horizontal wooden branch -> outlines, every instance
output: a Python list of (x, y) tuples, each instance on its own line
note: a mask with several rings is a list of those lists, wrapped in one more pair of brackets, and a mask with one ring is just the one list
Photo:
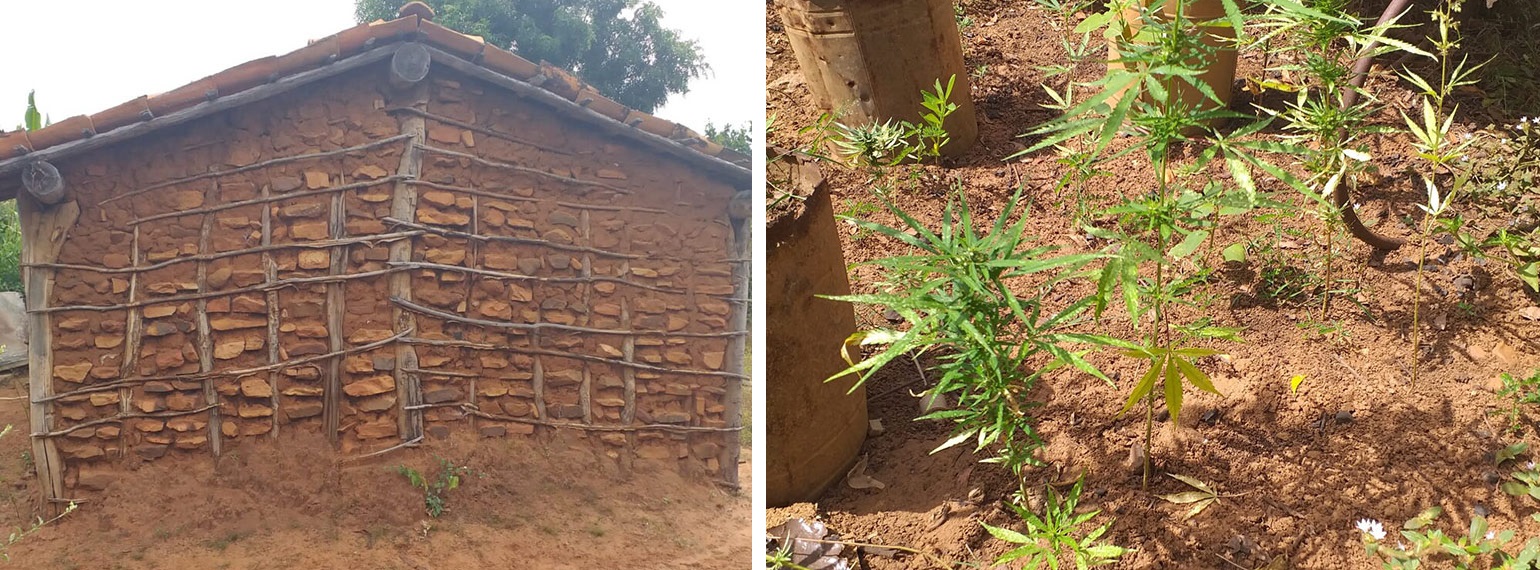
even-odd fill
[(725, 427), (685, 426), (666, 424), (612, 425), (585, 424), (574, 422), (563, 422), (498, 415), (483, 412), (471, 404), (461, 404), (462, 409), (469, 415), (489, 420), (518, 423), (564, 429), (573, 429), (587, 431), (616, 432), (663, 431), (688, 433), (693, 432), (713, 432), (717, 433), (741, 431), (743, 427)]
[(412, 448), (420, 446), (424, 440), (424, 436), (419, 436), (414, 439), (397, 444), (390, 447), (369, 453), (357, 456), (345, 458), (341, 461), (346, 462), (357, 461), (385, 454), (394, 451), (407, 448)]
[(533, 281), (552, 283), (579, 283), (610, 282), (651, 291), (673, 294), (687, 294), (686, 290), (664, 288), (638, 283), (621, 278), (602, 276), (595, 276), (590, 278), (576, 277), (566, 278), (534, 276), (468, 267), (441, 264), (425, 262), (388, 262), (389, 265), (402, 267), (410, 269), (432, 269), (461, 272), (503, 279)]
[(104, 274), (116, 274), (141, 273), (161, 269), (175, 264), (202, 261), (211, 261), (231, 257), (288, 249), (318, 249), (351, 244), (373, 244), (418, 236), (425, 232), (417, 230), (305, 242), (293, 242), (253, 247), (223, 252), (180, 257), (141, 267), (110, 268), (72, 264), (48, 263), (23, 264), (23, 267), (32, 267), (89, 271)]
[(162, 213), (132, 220), (128, 225), (137, 225), (160, 220), (185, 216), (206, 214), (254, 205), (262, 204), (315, 195), (326, 195), (400, 181), (406, 178), (401, 176), (388, 176), (386, 177), (319, 189), (278, 194), (245, 200), (225, 203), (209, 206)]
[(68, 305), (49, 307), (27, 311), (31, 313), (50, 313), (68, 311), (93, 311), (100, 312), (122, 310), (159, 304), (189, 301), (273, 290), (302, 285), (338, 282), (381, 276), (405, 270), (401, 268), (388, 268), (379, 270), (358, 273), (288, 278), (253, 286), (227, 290), (169, 296), (112, 305)]
[(722, 338), (748, 336), (747, 331), (712, 333), (696, 333), (644, 330), (601, 329), (551, 323), (519, 323), (485, 320), (466, 317), (417, 304), (398, 297), (392, 297), (391, 301), (399, 306), (417, 313), (453, 322), (476, 325), (489, 328), (526, 331), (557, 331), (622, 336), (656, 336), (702, 338)]
[[(409, 337), (401, 341), (407, 343), (434, 346), (455, 347), (500, 352), (559, 357), (668, 374), (721, 377), (748, 380), (749, 376), (732, 372), (670, 368), (635, 362), (607, 358), (577, 353), (515, 346), (480, 343), (469, 341), (445, 339), (428, 339)], [(465, 375), (480, 378), (497, 378), (493, 376), (482, 375)], [(438, 373), (427, 370), (418, 371), (430, 375)]]
[(382, 220), (387, 223), (421, 230), (451, 237), (458, 237), (486, 242), (495, 242), (544, 247), (557, 250), (592, 254), (625, 259), (642, 259), (643, 256), (622, 253), (581, 246), (554, 243), (549, 241), (529, 238), (520, 238), (508, 236), (483, 235), (415, 223), (392, 217), (387, 217)]
[(460, 402), (446, 402), (442, 403), (433, 403), (404, 406), (401, 408), (408, 411), (447, 407), (458, 407), (464, 404)]
[(56, 437), (68, 434), (83, 429), (134, 419), (155, 419), (177, 417), (196, 414), (206, 412), (219, 406), (214, 404), (193, 410), (173, 412), (118, 414), (114, 416), (74, 425), (63, 429), (44, 433), (34, 433), (31, 437)]
[(182, 375), (168, 375), (134, 378), (98, 385), (94, 385), (36, 400), (36, 402), (49, 402), (80, 395), (134, 386), (154, 381), (200, 381), (211, 378), (236, 377), (269, 371), (295, 367), (336, 357), (346, 356), (379, 348), (395, 342), (412, 334), (413, 330), (406, 330), (381, 340), (347, 349), (280, 362), (251, 368)]
[(668, 214), (672, 212), (654, 208), (625, 206), (597, 205), (527, 197), (507, 194), (472, 188), (439, 183), (418, 179), (409, 181), (409, 184), (429, 187), (442, 190), (489, 198), (532, 203), (548, 203), (573, 209), (603, 211), (632, 212), (660, 214)]
[(428, 112), (414, 107), (405, 106), (384, 109), (388, 113), (403, 113), (415, 115), (431, 120), (471, 131), (495, 138), (524, 145), (545, 151), (566, 156), (574, 154), (565, 150), (538, 143), (524, 138), (467, 123), (453, 118)]
[[(477, 374), (444, 370), (432, 370), (417, 368), (409, 368), (403, 367), (399, 369), (403, 372), (414, 373), (431, 376), (439, 376), (465, 378), (480, 378), (484, 375)], [(401, 342), (410, 342), (413, 338), (403, 338)]]
[(465, 158), (483, 166), (518, 172), (558, 181), (569, 184), (607, 189), (622, 194), (631, 194), (632, 191), (600, 182), (564, 176), (533, 168), (484, 159), (477, 156), (423, 144), (418, 144), (417, 147), (426, 151), (459, 158)]
[(371, 149), (412, 138), (408, 135), (398, 135), (350, 147), (327, 151), (275, 158), (257, 163), (228, 170), (202, 173), (197, 175), (163, 182), (102, 200), (97, 206), (101, 206), (114, 201), (139, 195), (162, 188), (212, 178), (223, 177), (292, 162), (324, 158)]

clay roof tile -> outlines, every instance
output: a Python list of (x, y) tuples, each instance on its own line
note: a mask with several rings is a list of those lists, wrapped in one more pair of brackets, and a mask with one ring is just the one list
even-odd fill
[(164, 93), (142, 96), (89, 116), (76, 116), (31, 133), (23, 131), (0, 132), (0, 162), (43, 149), (120, 128), (184, 109), (214, 98), (226, 96), (330, 63), (385, 43), (413, 38), (514, 79), (535, 83), (547, 91), (588, 108), (601, 115), (655, 135), (679, 141), (705, 155), (721, 158), (747, 169), (749, 157), (726, 149), (675, 123), (628, 108), (604, 96), (564, 70), (545, 64), (537, 65), (510, 52), (487, 44), (481, 37), (462, 34), (432, 22), (432, 9), (418, 1), (403, 6), (398, 19), (362, 24), (312, 42), (290, 53), (250, 61)]

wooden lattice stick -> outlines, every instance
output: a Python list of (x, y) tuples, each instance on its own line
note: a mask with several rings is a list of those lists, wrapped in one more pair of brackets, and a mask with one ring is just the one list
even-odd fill
[(567, 156), (571, 156), (572, 152), (559, 148), (541, 144), (524, 138), (482, 127), (412, 107), (396, 107), (383, 110), (388, 113), (406, 113), (488, 136), (532, 147), (548, 152)]
[(533, 175), (574, 185), (602, 188), (622, 194), (631, 194), (630, 190), (599, 182), (560, 175), (533, 168), (483, 159), (474, 155), (457, 152), (424, 144), (416, 145), (424, 150), (438, 154), (460, 158), (465, 158), (483, 166), (518, 172)]
[(704, 338), (727, 338), (748, 336), (748, 331), (733, 331), (717, 333), (698, 333), (644, 330), (601, 329), (551, 323), (515, 323), (471, 318), (431, 308), (394, 297), (390, 301), (418, 313), (449, 321), (491, 328), (537, 332), (543, 330), (622, 336), (626, 335)]
[(254, 205), (317, 195), (324, 195), (365, 188), (400, 181), (400, 176), (388, 176), (382, 178), (319, 189), (292, 192), (218, 204), (213, 206), (186, 209), (163, 213), (135, 219), (127, 223), (131, 225), (138, 225), (155, 221), (193, 215), (207, 214)]
[[(441, 370), (437, 371), (433, 370), (417, 368), (406, 368), (402, 367), (402, 372), (421, 374), (434, 376), (438, 376), (462, 378), (478, 378), (484, 376), (480, 374)], [(414, 340), (412, 338), (401, 339), (405, 343), (410, 343)], [(416, 344), (431, 344), (429, 343), (413, 343)], [(445, 346), (462, 346), (460, 345), (446, 345)], [(410, 410), (413, 406), (406, 406)], [(485, 345), (490, 347), (491, 345)]]
[(415, 186), (423, 186), (447, 191), (517, 202), (548, 204), (579, 210), (626, 212), (664, 214), (672, 213), (666, 210), (636, 206), (621, 206), (588, 204), (521, 196), (512, 194), (493, 192), (474, 188), (440, 183), (419, 179), (406, 182)]
[[(269, 364), (277, 364), (279, 360), (279, 332), (281, 315), (278, 290), (276, 288), (265, 291), (266, 327), (266, 343), (267, 359)], [(279, 373), (275, 370), (267, 373), (271, 405), (274, 412), (270, 419), (269, 439), (277, 439), (281, 425), (279, 421), (280, 400)], [(273, 247), (272, 236), (273, 232), (272, 209), (264, 206), (261, 210), (261, 248), (269, 248)], [(278, 281), (277, 266), (270, 249), (262, 249), (261, 260), (265, 285), (272, 285)], [(260, 195), (265, 198), (271, 196), (271, 185), (263, 184)]]
[[(622, 338), (622, 357), (621, 364), (623, 396), (622, 424), (629, 425), (634, 424), (636, 408), (636, 384), (635, 339), (635, 335), (627, 335)], [(621, 297), (620, 322), (631, 323), (632, 319), (628, 298)], [(632, 439), (628, 441), (628, 445), (635, 446), (636, 442)], [(628, 266), (624, 268), (629, 270)]]
[(63, 429), (44, 433), (34, 433), (32, 437), (56, 437), (68, 434), (81, 429), (89, 428), (111, 423), (116, 423), (132, 419), (157, 419), (200, 414), (218, 408), (217, 403), (191, 410), (172, 412), (119, 414), (111, 417), (103, 418), (70, 426)]
[[(546, 349), (479, 343), (469, 341), (446, 339), (424, 339), (415, 337), (403, 339), (405, 343), (436, 346), (456, 347), (490, 351), (506, 352), (539, 356), (551, 356), (617, 366), (629, 369), (671, 374), (718, 377), (737, 379), (750, 379), (747, 375), (725, 371), (668, 368), (626, 360), (620, 360), (576, 353)], [(437, 372), (430, 370), (418, 370), (423, 373), (433, 375), (455, 376), (457, 374)], [(473, 377), (477, 375), (466, 375)]]
[(222, 171), (201, 173), (193, 176), (160, 182), (146, 187), (110, 197), (98, 203), (99, 207), (115, 201), (139, 195), (159, 189), (206, 179), (228, 176), (292, 162), (332, 157), (371, 149), (409, 138), (406, 134), (341, 149), (275, 158), (249, 165)]
[[(137, 370), (143, 339), (144, 316), (141, 308), (135, 307), (129, 309), (126, 316), (124, 352), (122, 362), (119, 369), (121, 373), (130, 374)], [(142, 228), (135, 226), (132, 231), (130, 259), (130, 269), (140, 266), (142, 253), (140, 248)], [(127, 386), (119, 390), (119, 414), (133, 413), (133, 390)], [(133, 303), (138, 301), (142, 285), (141, 275), (137, 272), (129, 275), (128, 302)], [(128, 434), (126, 430), (120, 430), (118, 439), (120, 456), (128, 452)]]
[[(594, 423), (592, 400), (592, 371), (587, 360), (583, 360), (579, 397), (579, 405), (581, 410), (583, 423), (588, 424)], [(580, 273), (581, 277), (589, 281), (581, 286), (581, 300), (584, 306), (592, 306), (593, 290), (591, 283), (594, 276), (592, 271), (593, 260), (591, 255), (585, 253)], [(592, 243), (590, 211), (585, 210), (580, 211), (579, 222), (580, 239), (585, 243)]]
[[(401, 180), (392, 188), (391, 216), (404, 219), (415, 218), (418, 200), (415, 187), (405, 182), (420, 176), (423, 154), (419, 146), (426, 138), (425, 120), (417, 115), (398, 118), (401, 135), (411, 138), (406, 144), (397, 167), (397, 175)], [(404, 343), (394, 345), (395, 369), (392, 373), (395, 382), (398, 401), (404, 406), (420, 403), (422, 399), (420, 376), (406, 371), (418, 367), (418, 358), (414, 346)], [(402, 411), (397, 418), (398, 431), (404, 440), (420, 439), (424, 433), (424, 415), (420, 412)], [(388, 284), (390, 295), (412, 300), (412, 277), (407, 271), (391, 274)], [(390, 317), (393, 331), (415, 330), (415, 314), (392, 304)], [(414, 239), (392, 243), (389, 250), (389, 259), (392, 263), (409, 262), (413, 255)], [(426, 108), (429, 97), (425, 83), (420, 82), (407, 95), (412, 105)]]
[[(323, 382), (323, 421), (328, 441), (336, 445), (340, 439), (339, 429), (342, 411), (342, 356), (335, 356), (327, 360)], [(331, 353), (339, 353), (345, 346), (343, 332), (346, 309), (345, 283), (340, 280), (326, 281), (325, 287), (328, 341)], [(331, 197), (329, 226), (330, 238), (334, 241), (346, 238), (346, 202), (342, 193), (333, 193)], [(330, 254), (329, 276), (345, 275), (347, 268), (347, 246), (338, 246), (331, 249)]]
[(278, 363), (243, 369), (222, 371), (216, 370), (206, 374), (163, 375), (120, 380), (115, 382), (91, 386), (42, 398), (35, 402), (49, 402), (97, 392), (112, 390), (127, 386), (134, 386), (154, 381), (200, 381), (207, 377), (236, 377), (293, 367), (320, 361), (335, 357), (340, 357), (367, 351), (386, 346), (410, 335), (413, 331), (407, 330), (378, 341), (336, 352), (309, 356)]
[(741, 431), (742, 427), (685, 426), (666, 424), (612, 425), (593, 425), (574, 422), (563, 422), (490, 414), (463, 404), (462, 405), (466, 414), (489, 420), (527, 424), (547, 427), (588, 431), (615, 432), (663, 431), (687, 433), (688, 432), (707, 432), (724, 433)]
[(187, 301), (275, 290), (300, 285), (339, 282), (376, 277), (406, 271), (402, 268), (389, 268), (372, 271), (337, 275), (326, 275), (280, 279), (274, 282), (217, 292), (186, 294), (162, 297), (114, 305), (65, 305), (50, 307), (29, 312), (49, 313), (67, 311), (110, 311), (128, 309), (160, 304)]
[[(734, 488), (739, 488), (737, 463), (740, 455), (740, 442), (735, 439), (724, 441), (718, 459), (723, 482)], [(751, 250), (751, 235), (749, 219), (730, 217), (729, 248), (734, 257), (749, 258)], [(724, 419), (729, 426), (741, 427), (742, 417), (742, 382), (729, 382), (723, 395)], [(743, 335), (731, 339), (728, 343), (725, 366), (727, 371), (740, 372), (745, 370), (744, 362), (747, 338)], [(750, 286), (752, 271), (750, 263), (746, 261), (733, 264), (732, 274), (735, 298), (751, 298)], [(745, 303), (732, 305), (730, 327), (736, 331), (747, 332), (749, 306)], [(733, 199), (753, 198), (747, 191), (738, 193)]]
[[(197, 350), (199, 359), (199, 372), (206, 374), (213, 370), (213, 342), (207, 307), (207, 299), (199, 299), (196, 303)], [(210, 419), (207, 427), (210, 450), (217, 459), (222, 453), (222, 436), (220, 411), (212, 377), (204, 377), (202, 390), (206, 405), (210, 408)], [(201, 224), (198, 243), (198, 254), (203, 255), (209, 251), (209, 240), (214, 222), (213, 216), (205, 215)], [(196, 269), (196, 282), (198, 294), (211, 293), (208, 283), (206, 261), (198, 261)], [(208, 203), (217, 199), (218, 184), (216, 180), (204, 190), (204, 202)]]
[(609, 282), (650, 291), (672, 294), (687, 294), (686, 290), (656, 287), (620, 278), (603, 276), (573, 277), (543, 277), (454, 265), (449, 265), (426, 262), (396, 262), (392, 261), (387, 264), (394, 267), (402, 267), (410, 269), (429, 269), (460, 272), (511, 280), (532, 281), (548, 283), (575, 283), (582, 284), (600, 282)]
[(383, 449), (362, 455), (344, 458), (342, 462), (352, 462), (382, 455), (395, 451), (407, 448), (412, 448), (420, 446), (424, 440), (423, 436), (419, 435), (414, 438)]
[[(184, 256), (148, 265), (119, 268), (110, 268), (73, 264), (47, 263), (30, 264), (26, 266), (35, 267), (89, 271), (104, 274), (130, 274), (147, 272), (182, 263), (211, 261), (232, 257), (292, 249), (319, 249), (352, 244), (370, 244), (393, 241), (421, 235), (421, 230), (406, 231), (355, 237), (275, 244), (266, 241), (260, 246), (214, 253)], [(271, 210), (264, 208), (265, 216), (271, 216)], [(264, 230), (270, 239), (270, 229)]]
[(644, 256), (615, 252), (582, 246), (562, 244), (540, 239), (493, 235), (484, 235), (415, 223), (392, 217), (387, 217), (382, 220), (387, 223), (416, 229), (449, 237), (455, 237), (487, 242), (495, 242), (544, 247), (557, 250), (579, 253), (591, 253), (611, 257), (626, 259), (640, 259)]

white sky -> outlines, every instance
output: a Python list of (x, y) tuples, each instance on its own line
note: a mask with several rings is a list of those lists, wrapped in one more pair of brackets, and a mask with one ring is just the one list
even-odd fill
[[(353, 0), (264, 0), (260, 2), (232, 2), (217, 0), (0, 0), (0, 12), (4, 13), (5, 66), (0, 76), (0, 130), (11, 130), (21, 123), (28, 90), (36, 89), (40, 109), (56, 121), (76, 115), (95, 113), (142, 95), (163, 92), (255, 58), (286, 53), (306, 45), (307, 40), (323, 37), (353, 26)], [(713, 70), (709, 76), (692, 81), (690, 94), (674, 97), (655, 114), (701, 131), (707, 121), (738, 124), (763, 115), (763, 11), (759, 3), (740, 0), (652, 0), (666, 11), (664, 24), (699, 42)]]

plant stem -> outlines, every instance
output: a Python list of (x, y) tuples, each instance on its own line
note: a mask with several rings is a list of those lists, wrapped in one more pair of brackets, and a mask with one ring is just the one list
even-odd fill
[(1428, 228), (1429, 222), (1425, 221), (1423, 231), (1420, 237), (1417, 273), (1414, 282), (1414, 293), (1412, 331), (1412, 350), (1413, 356), (1411, 380), (1413, 384), (1417, 383), (1420, 366), (1421, 353), (1420, 348), (1420, 301), (1426, 254)]
[(1333, 280), (1333, 240), (1335, 233), (1335, 223), (1334, 225), (1329, 217), (1326, 222), (1327, 230), (1327, 247), (1324, 289), (1322, 299), (1320, 320), (1324, 322), (1327, 320), (1332, 292)]

